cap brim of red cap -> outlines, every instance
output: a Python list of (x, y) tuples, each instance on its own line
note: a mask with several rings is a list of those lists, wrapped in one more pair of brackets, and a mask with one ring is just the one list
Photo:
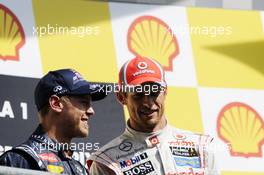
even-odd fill
[(147, 82), (151, 82), (160, 84), (162, 86), (166, 86), (166, 83), (165, 82), (161, 82), (159, 78), (149, 77), (141, 77), (143, 78), (138, 78), (130, 82), (129, 83), (128, 85), (132, 86), (130, 85), (135, 86), (140, 85)]

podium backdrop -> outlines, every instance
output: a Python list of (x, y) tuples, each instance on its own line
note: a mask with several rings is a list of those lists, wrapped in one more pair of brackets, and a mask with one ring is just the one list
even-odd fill
[[(62, 68), (73, 68), (77, 70), (92, 82), (97, 82), (112, 85), (117, 82), (118, 71), (124, 62), (138, 55), (154, 58), (160, 62), (166, 71), (166, 80), (168, 84), (168, 93), (166, 101), (166, 115), (170, 123), (177, 127), (211, 135), (218, 139), (219, 160), (221, 164), (222, 174), (226, 175), (247, 174), (253, 175), (264, 174), (264, 158), (263, 154), (264, 130), (264, 13), (260, 11), (247, 11), (150, 5), (100, 2), (77, 0), (22, 0), (18, 1), (0, 0), (0, 132), (0, 152), (7, 150), (26, 139), (35, 128), (38, 122), (37, 114), (34, 104), (33, 92), (38, 79), (51, 70)], [(126, 110), (116, 101), (114, 93), (110, 93), (105, 100), (94, 103), (96, 114), (91, 120), (91, 127), (89, 139), (77, 139), (76, 142), (84, 142), (92, 144), (88, 150), (77, 152), (74, 156), (84, 163), (89, 154), (123, 132), (125, 126), (125, 122), (128, 116)]]

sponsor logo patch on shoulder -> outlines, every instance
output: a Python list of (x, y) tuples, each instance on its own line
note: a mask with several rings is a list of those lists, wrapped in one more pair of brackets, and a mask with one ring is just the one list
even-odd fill
[(142, 153), (142, 154), (134, 156), (131, 158), (127, 160), (121, 161), (120, 160), (120, 165), (122, 169), (133, 165), (136, 164), (145, 159), (149, 157), (148, 156), (147, 153)]
[(176, 165), (181, 166), (186, 166), (194, 168), (201, 168), (200, 159), (197, 157), (174, 157), (174, 158)]
[(131, 150), (133, 145), (132, 142), (126, 141), (122, 142), (119, 146), (119, 149), (122, 151), (127, 152)]
[(152, 161), (148, 161), (146, 162), (145, 162), (128, 170), (123, 172), (124, 175), (147, 175), (149, 173), (154, 171), (154, 168), (151, 162)]
[(198, 153), (197, 152), (195, 149), (196, 148), (188, 147), (184, 147), (174, 146), (170, 146), (170, 150), (171, 150), (173, 156), (177, 156), (190, 157), (198, 157)]
[(177, 140), (182, 140), (186, 139), (186, 136), (181, 134), (176, 134), (175, 137)]
[(47, 167), (48, 171), (52, 173), (61, 174), (64, 170), (65, 169), (61, 166), (52, 165), (48, 165)]
[(154, 146), (160, 143), (158, 137), (156, 136), (149, 138), (150, 143)]
[(41, 153), (43, 154), (38, 154), (39, 158), (44, 161), (47, 161), (52, 163), (59, 162), (59, 161), (55, 154), (51, 153)]

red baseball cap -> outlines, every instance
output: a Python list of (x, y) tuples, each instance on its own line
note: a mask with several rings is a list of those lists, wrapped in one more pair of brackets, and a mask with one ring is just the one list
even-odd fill
[(143, 57), (137, 56), (137, 57), (126, 62), (122, 67), (119, 72), (119, 86), (123, 86), (125, 85), (132, 86), (136, 86), (146, 82), (154, 82), (159, 84), (163, 86), (166, 86), (165, 78), (165, 74), (163, 69), (161, 65), (156, 61), (155, 60)]

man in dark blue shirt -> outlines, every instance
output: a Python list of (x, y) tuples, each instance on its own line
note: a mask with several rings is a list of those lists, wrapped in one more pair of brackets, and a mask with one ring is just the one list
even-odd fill
[(35, 89), (35, 103), (37, 107), (40, 120), (40, 124), (27, 141), (20, 145), (15, 147), (11, 150), (4, 153), (0, 158), (0, 165), (37, 170), (47, 171), (59, 174), (80, 174), (84, 175), (88, 173), (84, 166), (79, 162), (72, 158), (73, 151), (71, 149), (71, 140), (76, 137), (87, 137), (89, 132), (89, 118), (95, 113), (91, 105), (91, 101), (101, 100), (108, 94), (97, 84), (92, 84), (82, 78), (80, 74), (74, 70), (70, 69), (60, 69), (62, 70), (51, 71), (42, 78), (40, 80)]

